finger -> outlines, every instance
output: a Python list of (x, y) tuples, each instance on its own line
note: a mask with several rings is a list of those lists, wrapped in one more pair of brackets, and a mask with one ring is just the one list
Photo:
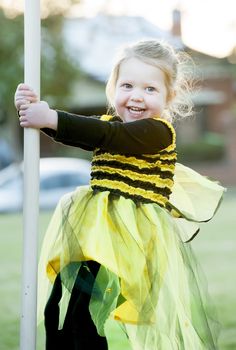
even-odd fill
[(26, 127), (26, 128), (30, 126), (28, 122), (26, 121), (22, 122), (20, 122), (20, 126), (22, 127)]
[(27, 118), (24, 116), (20, 116), (19, 121), (22, 122), (27, 122)]
[(29, 105), (30, 103), (30, 101), (23, 99), (19, 99), (15, 101), (18, 106), (21, 107), (23, 105)]
[(20, 91), (16, 92), (15, 97), (17, 99), (27, 98), (27, 99), (31, 98), (29, 99), (37, 99), (37, 95), (32, 91), (22, 90), (23, 91), (18, 92)]
[(24, 83), (20, 83), (19, 85), (18, 83), (17, 90), (29, 90), (33, 91), (33, 89), (28, 85)]
[(14, 99), (14, 102), (18, 109), (20, 109), (21, 105), (29, 105), (31, 103), (37, 102), (36, 99), (27, 97), (23, 96), (25, 97), (19, 97)]
[(25, 116), (27, 112), (27, 109), (23, 110), (21, 110), (18, 112), (20, 116)]
[[(26, 115), (25, 111), (21, 110), (18, 112), (18, 113), (20, 117), (23, 117)], [(18, 118), (20, 119), (22, 118)]]
[(19, 101), (15, 101), (15, 105), (18, 111), (21, 109), (21, 106), (27, 104), (23, 102), (25, 101), (19, 100)]
[(30, 106), (30, 103), (27, 102), (27, 103), (21, 105), (20, 108), (20, 112), (23, 111), (27, 110)]
[(27, 98), (27, 102), (32, 102), (30, 103), (38, 102), (38, 100), (37, 96), (29, 96), (24, 98)]
[(29, 87), (24, 83), (19, 83), (17, 86), (17, 90), (27, 89)]
[(24, 116), (22, 116), (19, 118), (20, 126), (25, 126), (23, 127), (28, 126), (29, 126), (29, 122), (28, 119)]

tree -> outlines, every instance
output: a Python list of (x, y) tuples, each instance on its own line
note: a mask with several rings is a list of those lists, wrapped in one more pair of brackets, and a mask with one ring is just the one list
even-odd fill
[[(79, 2), (80, 4), (80, 0), (65, 0), (61, 1), (45, 0), (40, 0), (40, 4), (41, 12), (42, 17), (45, 18), (52, 15), (66, 15), (71, 9), (74, 10), (74, 6), (76, 6)], [(9, 0), (11, 1), (0, 0), (0, 9), (1, 7), (8, 18), (13, 18), (21, 14), (24, 10), (24, 0)]]
[[(41, 98), (47, 98), (52, 107), (56, 106), (60, 108), (69, 108), (67, 100), (71, 93), (74, 83), (79, 77), (79, 70), (78, 65), (67, 50), (62, 33), (63, 29), (64, 17), (60, 15), (53, 15), (42, 20), (41, 67)], [(0, 77), (0, 119), (1, 129), (6, 128), (10, 125), (12, 130), (17, 129), (18, 125), (14, 106), (13, 102), (14, 94), (17, 85), (24, 80), (24, 19), (22, 14), (12, 18), (7, 18), (4, 12), (0, 7), (0, 21), (1, 25), (0, 48)], [(18, 133), (9, 136), (13, 139), (18, 137)]]
[(79, 78), (80, 73), (78, 63), (73, 56), (68, 50), (65, 42), (63, 38), (63, 31), (64, 17), (55, 15), (42, 20), (42, 57), (41, 62), (42, 82), (41, 91), (42, 97), (47, 97), (47, 100), (53, 105), (62, 108), (69, 108), (68, 102), (68, 98), (71, 94), (74, 84)]
[(13, 20), (6, 18), (2, 10), (0, 10), (1, 35), (0, 38), (0, 77), (1, 75), (0, 84), (0, 119), (1, 123), (5, 123), (12, 112), (13, 106), (13, 94), (16, 86), (18, 82), (23, 81), (23, 20), (22, 16), (17, 17)]

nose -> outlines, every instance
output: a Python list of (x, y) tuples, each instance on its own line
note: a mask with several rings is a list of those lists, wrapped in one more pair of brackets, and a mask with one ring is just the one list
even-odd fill
[(131, 101), (138, 102), (142, 102), (143, 100), (143, 96), (141, 92), (142, 91), (136, 90), (134, 90), (131, 96)]

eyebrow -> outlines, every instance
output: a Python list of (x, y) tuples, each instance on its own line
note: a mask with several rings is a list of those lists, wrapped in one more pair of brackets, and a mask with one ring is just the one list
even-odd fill
[(148, 81), (144, 84), (151, 85), (158, 85), (158, 87), (160, 83), (158, 82), (160, 81), (154, 80), (152, 81)]
[[(142, 84), (145, 85), (149, 86), (154, 85), (158, 85), (159, 87), (159, 82), (155, 80), (153, 81), (146, 81)], [(122, 83), (134, 83), (134, 80), (130, 79), (126, 78), (128, 79), (118, 79), (117, 82)]]
[(117, 81), (121, 82), (119, 83), (128, 82), (133, 82), (133, 80), (129, 79), (118, 79)]

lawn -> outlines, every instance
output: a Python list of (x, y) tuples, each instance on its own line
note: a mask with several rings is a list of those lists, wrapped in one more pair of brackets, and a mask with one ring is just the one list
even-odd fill
[[(231, 350), (236, 349), (236, 318), (235, 314), (236, 306), (236, 239), (235, 231), (236, 225), (236, 217), (235, 213), (236, 203), (236, 190), (228, 190), (225, 196), (225, 199), (215, 218), (209, 223), (201, 228), (201, 232), (195, 239), (192, 244), (198, 258), (207, 277), (210, 293), (212, 296), (218, 312), (220, 322), (222, 326), (219, 345), (219, 350)], [(19, 330), (21, 271), (22, 247), (22, 219), (21, 215), (0, 215), (0, 232), (1, 236), (0, 255), (0, 350), (14, 350), (19, 349)], [(126, 339), (122, 335), (119, 329), (113, 325), (109, 325), (110, 329), (109, 350), (129, 350)], [(42, 213), (40, 216), (40, 237), (42, 237), (50, 217), (51, 213)], [(42, 331), (39, 331), (38, 340), (38, 349), (43, 350), (43, 338)]]

